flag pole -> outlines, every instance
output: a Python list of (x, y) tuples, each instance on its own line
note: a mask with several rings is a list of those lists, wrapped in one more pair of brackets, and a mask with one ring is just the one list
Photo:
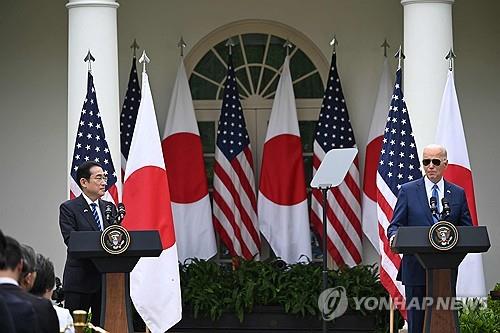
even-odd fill
[(403, 59), (404, 61), (405, 57), (405, 56), (402, 50), (402, 46), (400, 45), (398, 50), (396, 54), (395, 53), (395, 58), (399, 59), (398, 60), (398, 70), (401, 69), (401, 64)]
[(183, 39), (182, 35), (177, 45), (180, 49), (180, 56), (183, 57), (184, 55), (184, 49), (187, 45)]
[[(232, 49), (234, 46), (235, 45), (232, 39), (233, 38), (228, 38), (225, 44), (225, 45), (228, 49), (228, 57), (230, 58), (232, 54)], [(231, 262), (232, 270), (235, 271), (239, 266), (239, 258), (236, 256), (232, 256), (231, 258)], [(228, 68), (229, 66), (229, 59), (228, 61)]]
[(448, 53), (445, 58), (447, 60), (449, 60), (449, 71), (453, 71), (454, 67), (454, 60), (456, 57), (456, 55), (454, 53), (452, 48), (451, 47)]
[[(326, 215), (327, 205), (327, 198), (328, 192), (331, 188), (331, 185), (327, 184), (328, 185), (322, 185), (320, 188), (322, 192), (323, 198), (322, 206), (323, 212), (322, 216), (323, 224), (322, 250), (323, 251), (322, 266), (322, 293), (328, 288), (328, 278), (327, 255), (327, 219)], [(327, 332), (327, 322), (323, 313), (322, 320), (322, 332), (325, 333)]]
[(330, 43), (330, 46), (334, 47), (333, 48), (333, 52), (335, 55), (336, 51), (336, 47), (338, 44), (338, 38), (337, 40), (336, 35), (335, 33)]
[(390, 46), (387, 41), (387, 39), (384, 39), (383, 45), (382, 43), (381, 46), (382, 47), (384, 48), (384, 57), (387, 58), (387, 49), (391, 47)]
[(283, 45), (283, 46), (286, 50), (286, 55), (289, 56), (290, 50), (293, 46), (293, 44), (287, 39)]
[(228, 47), (228, 52), (230, 56), (232, 53), (232, 47), (235, 45), (232, 39), (233, 38), (229, 38), (226, 43), (225, 46)]
[(394, 304), (393, 300), (391, 296), (389, 296), (390, 308), (390, 333), (394, 333)]
[(133, 48), (133, 58), (136, 58), (136, 52), (139, 48), (138, 42), (137, 44), (135, 37), (133, 41), (133, 42), (130, 47), (132, 50)]
[(92, 73), (92, 69), (91, 65), (95, 60), (95, 59), (92, 55), (89, 48), (87, 55), (84, 59), (84, 62), (88, 62), (88, 72), (91, 73)]
[(146, 73), (146, 66), (150, 61), (150, 60), (146, 54), (145, 50), (144, 49), (141, 58), (140, 57), (139, 62), (143, 64), (143, 73)]

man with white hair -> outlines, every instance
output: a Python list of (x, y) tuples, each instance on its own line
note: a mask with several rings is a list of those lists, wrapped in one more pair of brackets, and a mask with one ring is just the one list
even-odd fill
[[(440, 204), (445, 197), (451, 208), (450, 214), (445, 219), (457, 226), (471, 226), (472, 222), (464, 189), (447, 181), (442, 177), (448, 165), (446, 149), (440, 145), (432, 144), (424, 147), (422, 163), (425, 173), (424, 177), (402, 185), (397, 200), (394, 210), (393, 217), (387, 231), (391, 246), (398, 228), (402, 226), (431, 226), (439, 220), (439, 215), (432, 211), (430, 205), (431, 197), (435, 198), (437, 212), (441, 212)], [(426, 276), (425, 271), (414, 255), (403, 255), (397, 278), (405, 287), (405, 293), (407, 309), (408, 333), (422, 333), (425, 310), (421, 308), (426, 292)], [(409, 304), (413, 305), (418, 304), (419, 308), (412, 308)], [(456, 285), (456, 272), (454, 278)]]

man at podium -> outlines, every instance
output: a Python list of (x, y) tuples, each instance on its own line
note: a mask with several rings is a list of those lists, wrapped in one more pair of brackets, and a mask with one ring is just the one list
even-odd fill
[[(457, 226), (471, 226), (472, 222), (466, 199), (465, 191), (460, 187), (443, 179), (443, 175), (448, 165), (446, 148), (432, 143), (424, 148), (422, 162), (425, 174), (423, 178), (406, 183), (401, 187), (394, 210), (393, 217), (387, 231), (391, 248), (397, 231), (400, 226), (430, 226), (440, 220), (446, 220)], [(414, 255), (404, 255), (398, 273), (397, 280), (402, 282), (405, 287), (406, 304), (409, 305), (412, 299), (417, 299), (411, 303), (421, 305), (426, 292), (426, 273)], [(409, 333), (422, 333), (425, 311), (420, 307), (416, 309), (407, 307), (407, 317)], [(445, 214), (442, 213), (444, 205), (446, 207)]]
[[(93, 161), (86, 161), (79, 166), (76, 173), (79, 186), (82, 192), (80, 196), (62, 203), (60, 207), (59, 223), (64, 242), (68, 247), (71, 232), (78, 231), (102, 231), (112, 222), (105, 219), (106, 207), (111, 207), (112, 211), (111, 216), (116, 216), (116, 208), (113, 203), (100, 199), (105, 193), (107, 178), (100, 164)], [(71, 313), (75, 310), (92, 310), (92, 324), (100, 325), (102, 277), (90, 259), (78, 259), (73, 257), (68, 252), (64, 270), (63, 281), (63, 287), (65, 298), (65, 306)]]

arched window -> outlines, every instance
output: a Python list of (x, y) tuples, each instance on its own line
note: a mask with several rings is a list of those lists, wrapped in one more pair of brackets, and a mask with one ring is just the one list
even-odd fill
[[(225, 45), (229, 37), (234, 42), (233, 58), (242, 105), (244, 112), (253, 152), (257, 188), (261, 162), (262, 151), (273, 101), (286, 51), (283, 46), (288, 39), (293, 45), (290, 51), (290, 67), (296, 102), (302, 142), (307, 185), (312, 177), (312, 149), (313, 133), (324, 91), (324, 82), (328, 73), (329, 63), (322, 53), (306, 36), (292, 28), (279, 23), (260, 20), (244, 20), (227, 25), (210, 33), (194, 46), (185, 58), (186, 68), (203, 145), (203, 150), (208, 177), (209, 187), (212, 189), (214, 157), (216, 137), (216, 126), (220, 112), (227, 68), (228, 49)], [(262, 256), (265, 258), (269, 250), (264, 247)], [(219, 258), (224, 258), (224, 253), (219, 253)]]

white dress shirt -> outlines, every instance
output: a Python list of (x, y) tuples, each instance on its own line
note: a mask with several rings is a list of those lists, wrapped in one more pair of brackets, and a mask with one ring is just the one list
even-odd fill
[[(444, 178), (441, 178), (436, 184), (438, 188), (438, 198), (436, 198), (438, 201), (440, 210), (442, 210), (442, 200), (444, 197)], [(430, 208), (430, 199), (432, 196), (433, 187), (435, 184), (425, 176), (424, 177), (424, 182), (426, 190), (427, 197), (427, 201)]]

